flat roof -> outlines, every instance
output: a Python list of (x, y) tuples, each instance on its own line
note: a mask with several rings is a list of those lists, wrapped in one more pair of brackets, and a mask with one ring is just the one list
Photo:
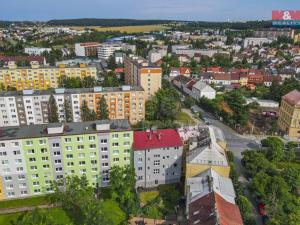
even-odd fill
[[(139, 91), (143, 91), (145, 90), (141, 87), (137, 86), (130, 86), (130, 89), (127, 89), (123, 90), (121, 85), (120, 87), (102, 87), (102, 91), (98, 90), (95, 91), (94, 88), (83, 88), (65, 89), (64, 89), (63, 93), (62, 91), (57, 93), (58, 94), (76, 94), (95, 93), (99, 93), (118, 92), (122, 92)], [(23, 91), (4, 91), (0, 92), (0, 97), (19, 96), (30, 96), (43, 95), (47, 95), (56, 94), (56, 90), (61, 90), (64, 88), (56, 88), (58, 89), (38, 90), (33, 90), (33, 94), (23, 94)]]
[[(84, 122), (61, 123), (57, 123), (37, 125), (20, 126), (8, 127), (4, 127), (0, 128), (0, 141), (22, 139), (39, 138), (44, 137), (67, 136), (72, 135), (91, 134), (107, 132), (108, 131), (102, 131), (96, 130), (96, 125), (103, 124), (110, 124), (110, 131), (114, 132), (115, 131), (127, 131), (131, 130), (130, 124), (129, 124), (128, 120), (121, 119), (123, 120), (103, 120)], [(53, 128), (57, 127), (58, 128), (62, 126), (64, 124), (64, 129), (63, 133), (47, 134), (47, 128)]]

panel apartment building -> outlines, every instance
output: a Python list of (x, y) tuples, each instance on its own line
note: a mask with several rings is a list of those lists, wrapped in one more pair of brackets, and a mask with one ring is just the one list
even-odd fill
[(150, 98), (152, 96), (161, 88), (162, 76), (162, 68), (155, 65), (150, 63), (150, 62), (143, 58), (135, 56), (130, 57), (126, 56), (124, 60), (125, 83), (128, 85), (137, 86), (142, 86), (145, 91), (145, 96), (146, 100)]
[(65, 105), (67, 101), (69, 104), (73, 122), (81, 122), (81, 107), (84, 101), (86, 101), (90, 110), (97, 112), (99, 108), (97, 104), (101, 97), (104, 96), (108, 107), (109, 115), (109, 119), (128, 119), (131, 124), (135, 124), (140, 121), (144, 120), (145, 116), (145, 105), (144, 90), (140, 87), (123, 86), (119, 87), (100, 87), (90, 88), (68, 89), (58, 88), (60, 89), (36, 91), (30, 90), (4, 92), (0, 92), (0, 127), (40, 124), (48, 124), (48, 105), (50, 96), (53, 95), (56, 101), (60, 123), (66, 121), (66, 110)]
[(50, 88), (57, 88), (59, 85), (59, 78), (62, 76), (83, 78), (87, 76), (90, 76), (96, 79), (97, 77), (97, 70), (95, 66), (86, 66), (84, 63), (79, 66), (71, 67), (66, 67), (65, 65), (61, 65), (58, 67), (40, 67), (37, 62), (32, 62), (30, 67), (19, 67), (13, 62), (9, 62), (8, 67), (6, 68), (0, 68), (0, 85), (2, 89), (6, 89), (9, 87), (13, 87), (17, 89), (17, 90), (32, 89), (44, 90)]
[(94, 186), (98, 185), (104, 187), (108, 185), (109, 179), (109, 169), (113, 166), (122, 166), (131, 164), (133, 133), (127, 120), (103, 120), (101, 121), (62, 124), (58, 123), (47, 125), (39, 125), (19, 127), (2, 128), (0, 135), (0, 199), (5, 199), (18, 198), (42, 194), (51, 193), (51, 181), (74, 175), (80, 176), (85, 174), (90, 184)]

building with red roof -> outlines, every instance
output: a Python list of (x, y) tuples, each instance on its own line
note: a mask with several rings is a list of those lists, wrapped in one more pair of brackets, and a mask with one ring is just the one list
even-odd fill
[(46, 61), (45, 57), (41, 56), (32, 56), (34, 55), (26, 56), (8, 56), (0, 55), (0, 61), (2, 61), (7, 67), (8, 63), (9, 62), (13, 62), (24, 61), (28, 63), (29, 65), (32, 62), (38, 62), (39, 65), (46, 65)]
[(232, 182), (230, 178), (220, 176), (217, 172), (212, 169), (208, 169), (197, 176), (192, 178), (187, 179), (186, 198), (186, 210), (188, 217), (188, 225), (217, 225), (243, 225), (243, 222), (239, 208), (235, 203), (235, 195), (234, 188)]
[(139, 188), (141, 187), (144, 188), (154, 187), (163, 184), (174, 183), (179, 182), (181, 178), (182, 164), (183, 144), (180, 137), (178, 133), (175, 129), (160, 129), (158, 130), (136, 131), (135, 130), (134, 135), (133, 151), (134, 153), (134, 165), (135, 171), (137, 178), (136, 187)]

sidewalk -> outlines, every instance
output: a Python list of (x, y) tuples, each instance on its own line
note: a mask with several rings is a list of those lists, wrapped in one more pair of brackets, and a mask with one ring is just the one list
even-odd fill
[(36, 208), (45, 209), (58, 207), (55, 205), (40, 205), (38, 206), (29, 206), (25, 207), (13, 208), (1, 209), (0, 211), (0, 215), (2, 214), (6, 214), (22, 212), (31, 211), (35, 209)]

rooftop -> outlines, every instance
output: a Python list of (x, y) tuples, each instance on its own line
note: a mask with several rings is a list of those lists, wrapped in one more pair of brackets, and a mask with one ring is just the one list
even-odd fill
[(6, 91), (0, 92), (0, 97), (19, 96), (31, 96), (41, 95), (62, 94), (74, 94), (95, 93), (99, 93), (116, 92), (120, 92), (127, 91), (125, 92), (132, 91), (141, 91), (145, 90), (141, 87), (137, 86), (131, 86), (123, 85), (125, 86), (115, 87), (104, 87), (84, 88), (66, 89), (62, 88), (43, 90), (35, 90), (15, 91)]
[(178, 133), (175, 129), (164, 129), (160, 130), (136, 131), (134, 133), (134, 143), (133, 147), (135, 151), (149, 149), (165, 148), (170, 147), (178, 147), (183, 145), (180, 137)]
[[(107, 132), (107, 129), (104, 130), (98, 129), (98, 126), (105, 125), (111, 131), (116, 131), (131, 130), (128, 120), (101, 120), (99, 121), (82, 122), (74, 123), (76, 122), (70, 123), (57, 123), (38, 125), (21, 126), (9, 127), (4, 127), (0, 128), (0, 141), (9, 140), (20, 139), (37, 138), (41, 137), (58, 136), (76, 135), (98, 133)], [(58, 133), (52, 132), (54, 131), (49, 132), (49, 129), (55, 129), (59, 130), (62, 129), (62, 132)]]
[(290, 92), (282, 97), (282, 99), (290, 103), (291, 105), (300, 106), (300, 92), (298, 90), (294, 90)]

